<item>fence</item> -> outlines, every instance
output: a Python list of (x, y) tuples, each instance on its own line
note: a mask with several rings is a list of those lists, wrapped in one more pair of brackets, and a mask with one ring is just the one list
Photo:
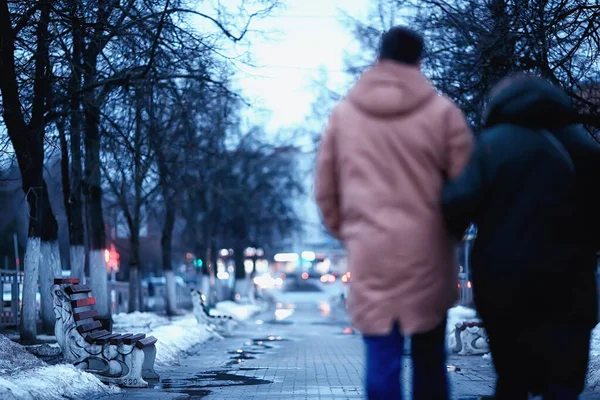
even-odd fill
[[(20, 319), (20, 313), (22, 294), (23, 280), (24, 276), (23, 272), (0, 270), (0, 282), (2, 286), (3, 303), (2, 304), (2, 311), (0, 315), (0, 327), (14, 327), (19, 325)], [(39, 313), (39, 302), (37, 308)]]

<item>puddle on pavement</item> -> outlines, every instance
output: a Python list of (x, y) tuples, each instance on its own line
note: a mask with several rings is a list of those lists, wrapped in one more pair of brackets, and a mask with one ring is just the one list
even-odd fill
[(264, 338), (262, 338), (252, 339), (252, 342), (257, 345), (261, 345), (266, 342), (289, 341), (288, 340), (290, 339), (285, 339), (280, 336), (269, 335), (268, 337)]
[[(160, 385), (161, 388), (168, 391), (186, 394), (195, 399), (205, 397), (211, 393), (210, 388), (217, 388), (235, 386), (247, 386), (269, 384), (273, 381), (240, 375), (233, 374), (228, 371), (208, 371), (186, 379), (164, 379)], [(254, 369), (248, 368), (243, 370), (249, 371)]]
[(234, 355), (229, 359), (233, 360), (225, 364), (228, 366), (230, 366), (242, 363), (243, 361), (248, 360), (256, 359), (256, 357), (252, 355), (255, 354), (265, 354), (262, 352), (255, 352), (251, 351), (237, 350), (238, 351), (233, 351), (227, 353)]
[(249, 354), (264, 354), (264, 352), (253, 351), (245, 350), (237, 349), (239, 350), (227, 352), (229, 353), (228, 354), (236, 355)]
[(274, 320), (265, 321), (266, 324), (273, 325), (292, 325), (293, 323), (293, 321), (285, 320), (278, 320), (274, 319)]

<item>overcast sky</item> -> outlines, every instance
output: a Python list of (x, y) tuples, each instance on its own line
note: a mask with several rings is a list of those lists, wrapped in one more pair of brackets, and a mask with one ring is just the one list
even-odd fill
[[(354, 16), (365, 16), (368, 10), (368, 0), (284, 0), (285, 7), (274, 12), (273, 16), (255, 23), (254, 28), (267, 33), (267, 37), (253, 36), (250, 49), (256, 68), (251, 68), (244, 65), (236, 66), (243, 71), (238, 74), (236, 83), (254, 106), (251, 115), (259, 124), (266, 123), (267, 131), (274, 132), (281, 128), (296, 126), (303, 123), (310, 112), (311, 105), (317, 96), (317, 91), (313, 83), (319, 76), (319, 69), (323, 68), (327, 70), (331, 86), (336, 87), (344, 86), (349, 78), (342, 72), (344, 51), (353, 43), (348, 29), (342, 26), (340, 19), (341, 11)], [(226, 4), (229, 0), (221, 0)]]

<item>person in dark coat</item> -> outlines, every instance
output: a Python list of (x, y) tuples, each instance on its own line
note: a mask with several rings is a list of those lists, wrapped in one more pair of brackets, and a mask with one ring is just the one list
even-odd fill
[(600, 171), (600, 148), (580, 127), (574, 124), (578, 117), (564, 92), (541, 79), (522, 74), (504, 80), (492, 91), (482, 131), (468, 167), (460, 177), (447, 184), (441, 197), (447, 228), (459, 238), (471, 221), (477, 223), (478, 235), (472, 250), (472, 265), (474, 300), (489, 335), (492, 357), (498, 376), (495, 399), (528, 399), (528, 393), (544, 395), (544, 399), (576, 399), (584, 387), (588, 359), (590, 334), (597, 321), (596, 276), (596, 251), (600, 247), (598, 207), (594, 207), (598, 190), (592, 175)]

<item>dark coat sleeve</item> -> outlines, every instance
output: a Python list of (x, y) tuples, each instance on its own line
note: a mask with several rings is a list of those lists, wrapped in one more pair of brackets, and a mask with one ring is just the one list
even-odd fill
[(487, 164), (491, 151), (490, 147), (484, 138), (480, 138), (476, 145), (471, 158), (466, 168), (460, 176), (446, 184), (442, 193), (442, 208), (446, 224), (449, 231), (456, 239), (460, 240), (468, 226), (472, 222), (476, 222), (481, 209), (482, 203), (489, 186), (488, 170), (489, 168)]

